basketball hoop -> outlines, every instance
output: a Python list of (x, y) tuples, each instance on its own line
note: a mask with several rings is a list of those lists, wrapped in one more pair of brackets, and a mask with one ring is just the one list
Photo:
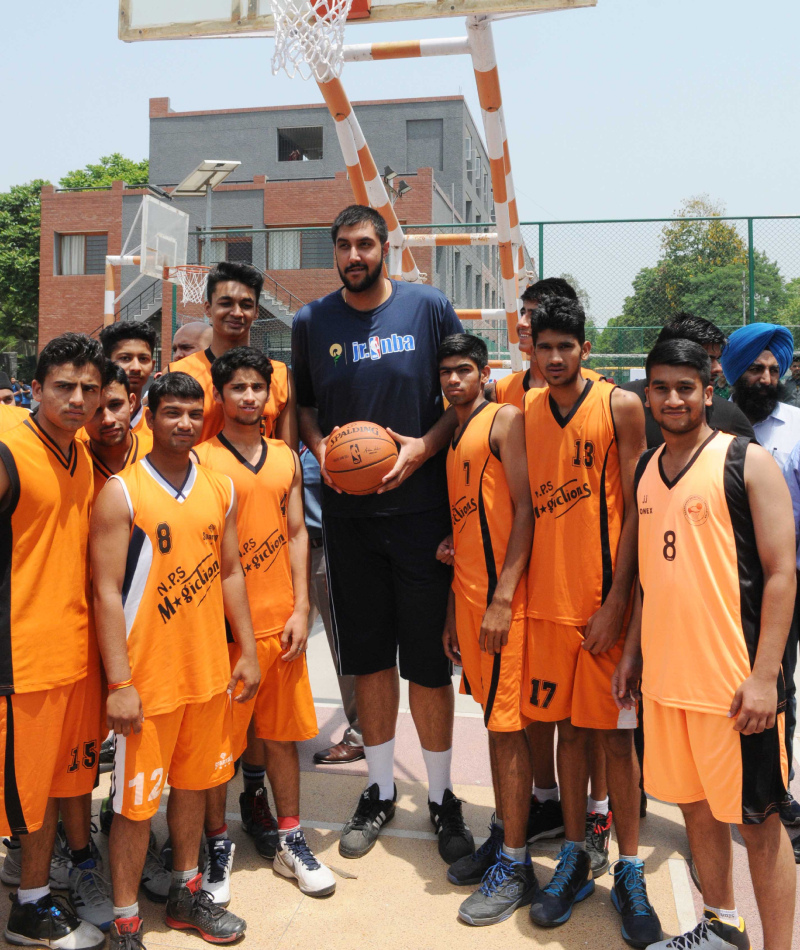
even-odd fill
[(292, 78), (298, 73), (306, 80), (313, 76), (321, 83), (340, 76), (343, 62), (344, 26), (353, 0), (271, 0), (275, 24), (275, 49), (272, 60), (272, 71), (275, 75), (282, 69)]
[(182, 291), (182, 303), (197, 304), (203, 303), (208, 274), (211, 268), (207, 266), (197, 265), (183, 265), (168, 269), (167, 279), (172, 280), (180, 286)]

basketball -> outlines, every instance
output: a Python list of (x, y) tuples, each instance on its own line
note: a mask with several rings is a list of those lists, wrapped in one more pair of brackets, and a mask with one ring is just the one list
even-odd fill
[(363, 495), (374, 493), (381, 485), (383, 477), (392, 469), (398, 457), (398, 449), (394, 440), (384, 428), (374, 423), (360, 421), (350, 423), (335, 432), (329, 440), (325, 457), (325, 467), (334, 484), (348, 494)]

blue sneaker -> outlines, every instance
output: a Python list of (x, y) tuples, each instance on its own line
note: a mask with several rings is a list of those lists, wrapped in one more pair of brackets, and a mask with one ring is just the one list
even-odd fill
[(499, 858), (486, 874), (479, 889), (463, 902), (459, 909), (459, 917), (467, 923), (474, 926), (483, 926), (498, 923), (507, 919), (520, 907), (531, 903), (538, 886), (530, 858), (527, 854), (525, 863), (514, 861), (501, 851)]
[(533, 900), (530, 912), (530, 919), (536, 924), (543, 927), (554, 927), (563, 924), (570, 918), (574, 904), (583, 900), (592, 894), (595, 888), (590, 858), (587, 852), (567, 841), (562, 848), (555, 871), (549, 883), (539, 890)]
[(614, 907), (622, 917), (621, 934), (626, 943), (631, 947), (644, 949), (662, 939), (663, 935), (659, 919), (647, 896), (643, 862), (637, 859), (636, 861), (616, 861), (608, 871), (614, 875), (614, 884), (611, 891), (611, 899)]
[(459, 859), (451, 865), (447, 872), (447, 879), (453, 884), (460, 886), (467, 886), (480, 884), (488, 870), (493, 867), (499, 858), (504, 839), (504, 830), (496, 824), (493, 817), (490, 826), (490, 835), (482, 845), (474, 852)]

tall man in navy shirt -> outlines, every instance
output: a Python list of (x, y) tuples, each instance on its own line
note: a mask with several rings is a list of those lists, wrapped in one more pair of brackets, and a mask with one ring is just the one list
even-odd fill
[[(454, 703), (450, 664), (441, 647), (451, 572), (434, 558), (439, 541), (451, 531), (443, 450), (455, 428), (454, 413), (444, 414), (435, 352), (445, 336), (463, 329), (447, 297), (431, 286), (394, 282), (381, 275), (389, 245), (386, 222), (375, 210), (354, 204), (341, 212), (332, 226), (335, 260), (344, 288), (303, 307), (294, 318), (292, 348), (301, 439), (319, 460), (324, 480), (322, 507), (324, 540), (340, 675), (353, 674), (369, 779), (355, 812), (341, 833), (340, 852), (344, 857), (359, 858), (373, 847), (382, 826), (394, 816), (396, 793), (393, 764), (400, 676), (409, 681), (410, 706), (428, 771), (430, 816), (438, 835), (440, 856), (449, 864), (473, 850), (472, 836), (462, 821), (461, 802), (453, 795), (450, 773)], [(336, 427), (364, 419), (387, 427), (400, 445), (399, 459), (377, 494), (355, 497), (335, 491), (324, 467), (327, 440)]]

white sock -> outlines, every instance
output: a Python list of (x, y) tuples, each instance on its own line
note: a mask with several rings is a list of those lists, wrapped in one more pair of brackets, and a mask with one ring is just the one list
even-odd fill
[(618, 861), (627, 861), (631, 863), (635, 863), (638, 859), (637, 855), (630, 856), (621, 854), (619, 854)]
[(139, 917), (139, 907), (138, 901), (131, 905), (120, 907), (113, 905), (113, 915), (115, 919), (120, 918), (124, 918)]
[(502, 848), (503, 853), (513, 861), (519, 863), (525, 863), (527, 855), (527, 846), (523, 846), (519, 848), (511, 848), (504, 844)]
[(441, 805), (445, 790), (452, 790), (451, 774), (452, 748), (442, 752), (433, 752), (423, 748), (422, 752), (426, 767), (429, 787), (428, 798), (430, 802)]
[(17, 892), (17, 902), (20, 904), (27, 904), (36, 902), (51, 893), (49, 884), (42, 887), (26, 889), (19, 888)]
[(707, 905), (704, 905), (704, 910), (712, 913), (724, 923), (738, 927), (739, 921), (739, 914), (736, 908), (730, 909), (732, 910), (711, 907)]
[(375, 746), (364, 745), (364, 751), (368, 769), (368, 782), (370, 786), (377, 783), (379, 787), (379, 793), (381, 800), (394, 800), (394, 756), (395, 738), (386, 742)]
[(588, 796), (587, 803), (587, 813), (598, 813), (602, 815), (607, 815), (609, 810), (609, 800), (608, 796), (604, 799), (599, 801), (594, 799), (590, 796)]
[(493, 819), (494, 824), (500, 829), (504, 829), (504, 820), (501, 818), (499, 818), (495, 815)]
[(550, 800), (555, 801), (559, 801), (559, 788), (557, 784), (554, 787), (545, 789), (534, 786), (533, 789), (533, 794), (540, 803)]

